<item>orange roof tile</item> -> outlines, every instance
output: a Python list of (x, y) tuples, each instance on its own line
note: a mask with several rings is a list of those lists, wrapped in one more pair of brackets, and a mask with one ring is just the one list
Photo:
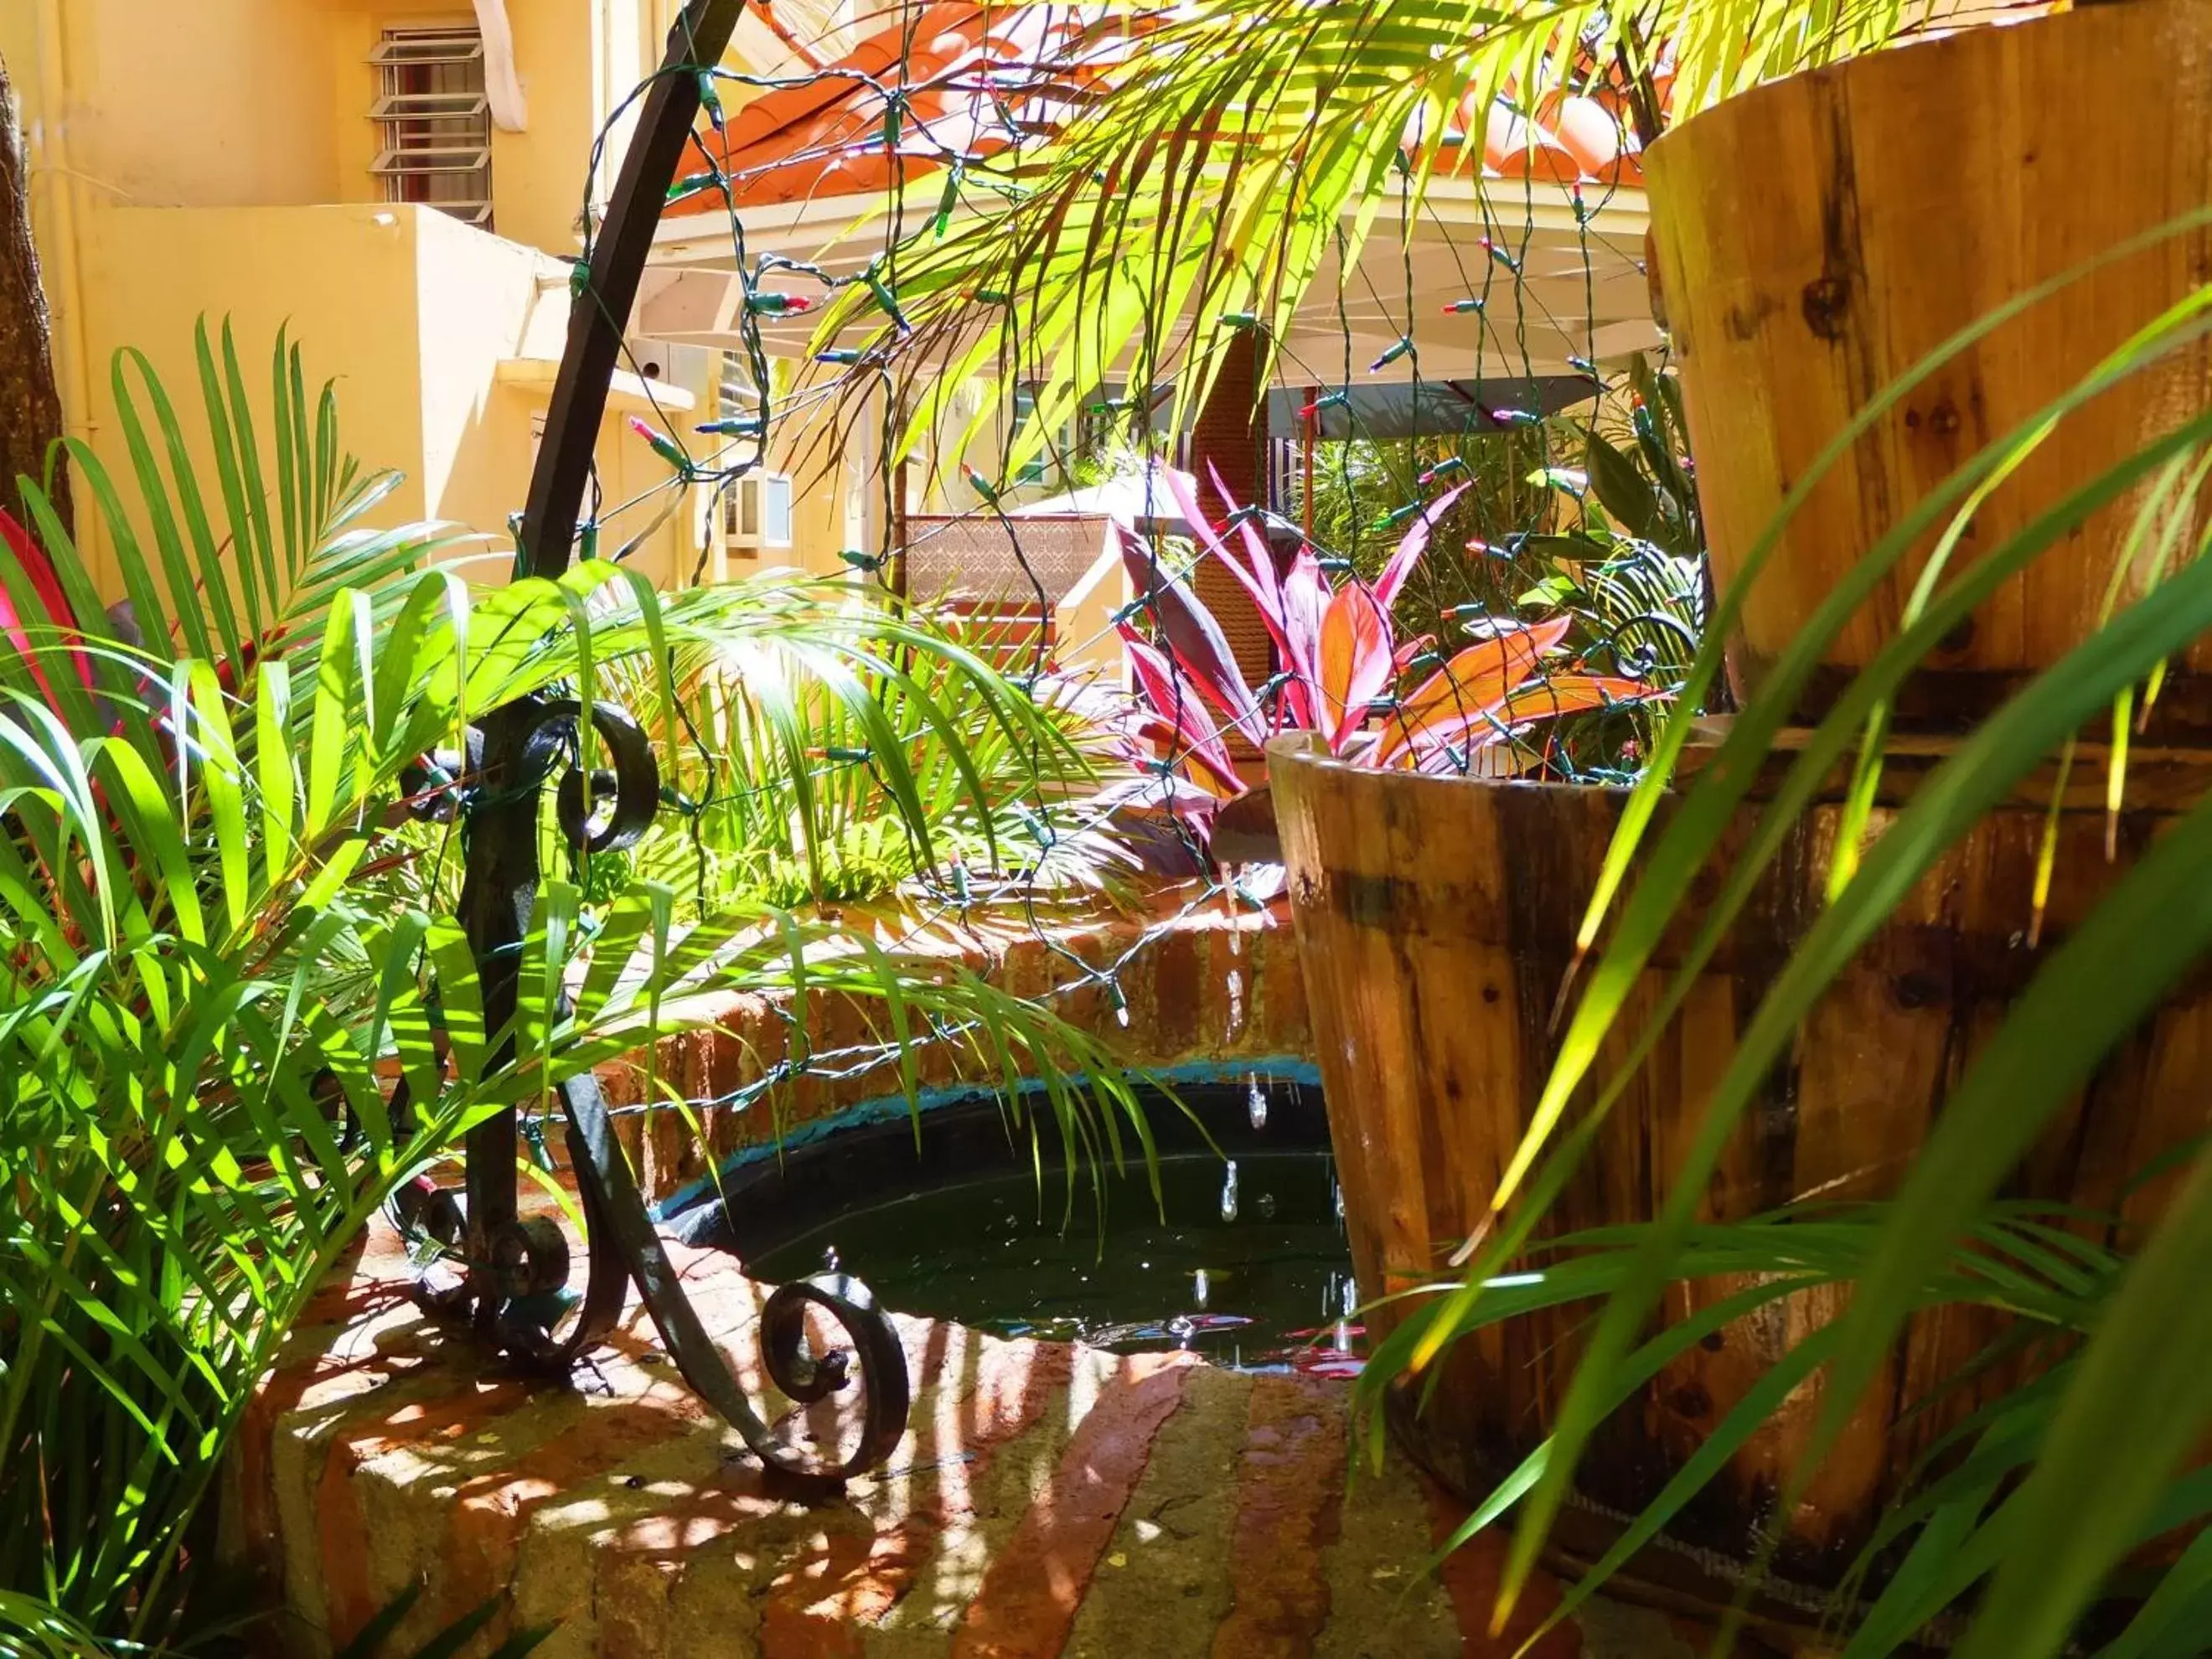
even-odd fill
[[(894, 92), (904, 99), (896, 149), (900, 175), (910, 180), (942, 167), (948, 154), (981, 159), (1051, 131), (1115, 50), (1114, 39), (1099, 34), (1099, 9), (1079, 4), (980, 5), (970, 0), (939, 0), (908, 13), (887, 3), (878, 15), (897, 20), (801, 84), (768, 92), (731, 117), (725, 136), (696, 135), (702, 151), (719, 161), (739, 206), (884, 191), (895, 176), (884, 120)], [(1640, 146), (1615, 90), (1600, 87), (1593, 96), (1548, 91), (1527, 112), (1499, 100), (1485, 114), (1463, 100), (1442, 139), (1445, 150), (1461, 153), (1479, 126), (1484, 177), (1580, 185), (1641, 186)], [(2060, 0), (1951, 0), (1919, 33), (1932, 39), (1954, 28), (2024, 21), (2055, 9)], [(721, 197), (709, 191), (671, 204), (671, 216), (719, 211)], [(1672, 64), (1662, 62), (1654, 82), (1662, 110), (1672, 94)], [(1423, 137), (1416, 127), (1406, 133), (1406, 149), (1418, 154)]]
[[(942, 167), (948, 154), (981, 159), (1051, 131), (1081, 91), (1088, 70), (1069, 55), (1080, 44), (1097, 64), (1112, 50), (1086, 43), (1086, 19), (1078, 9), (1063, 5), (987, 6), (943, 0), (872, 36), (804, 84), (769, 91), (731, 116), (724, 135), (696, 134), (701, 150), (720, 166), (738, 207), (883, 191), (895, 176), (884, 120), (894, 92), (904, 97), (896, 148), (899, 175), (909, 181)], [(1530, 119), (1498, 103), (1483, 125), (1483, 172), (1491, 178), (1548, 179), (1561, 184), (1640, 185), (1641, 171), (1635, 137), (1614, 111), (1594, 97), (1553, 95)], [(722, 211), (722, 197), (710, 190), (670, 204), (671, 216)], [(1462, 145), (1475, 113), (1463, 104), (1444, 140), (1449, 148)]]
[[(738, 206), (880, 191), (890, 187), (895, 173), (886, 122), (895, 93), (902, 98), (896, 144), (899, 175), (910, 179), (943, 166), (947, 155), (980, 159), (1050, 131), (1073, 88), (1062, 56), (1082, 34), (1081, 17), (1066, 6), (994, 8), (958, 3), (927, 4), (896, 26), (873, 35), (805, 83), (769, 92), (732, 114), (720, 139), (702, 131), (694, 140), (723, 170)], [(719, 192), (707, 191), (670, 204), (670, 216), (720, 211), (724, 204)]]

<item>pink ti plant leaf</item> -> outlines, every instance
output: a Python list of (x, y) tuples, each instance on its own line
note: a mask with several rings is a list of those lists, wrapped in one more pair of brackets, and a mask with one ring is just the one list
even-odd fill
[(1328, 601), (1321, 629), (1320, 684), (1322, 728), (1333, 752), (1339, 752), (1365, 721), (1371, 704), (1387, 690), (1393, 678), (1395, 653), (1389, 612), (1366, 587), (1350, 583), (1334, 592)]
[(1154, 616), (1172, 655), (1202, 696), (1258, 743), (1265, 737), (1255, 696), (1243, 676), (1218, 623), (1182, 577), (1166, 568), (1146, 538), (1117, 524), (1115, 533), (1139, 606)]
[(1393, 606), (1407, 578), (1425, 551), (1435, 524), (1471, 484), (1462, 483), (1449, 490), (1428, 505), (1407, 528), (1398, 546), (1382, 568), (1372, 587), (1376, 598), (1387, 613)]
[[(12, 515), (0, 509), (0, 542), (28, 584), (46, 615), (25, 617), (19, 613), (7, 586), (0, 584), (0, 629), (22, 657), (52, 709), (61, 712), (43, 665), (46, 654), (33, 645), (32, 629), (46, 633), (46, 623), (65, 637), (82, 639), (76, 612), (63, 589), (58, 571), (43, 549)], [(90, 655), (82, 648), (70, 651), (70, 659), (76, 675), (88, 692), (94, 688), (94, 678)]]
[(1213, 779), (1227, 794), (1241, 793), (1247, 786), (1237, 774), (1224, 744), (1212, 728), (1202, 706), (1188, 690), (1188, 680), (1169, 659), (1123, 623), (1120, 631), (1140, 686), (1160, 721), (1173, 761), (1188, 760)]

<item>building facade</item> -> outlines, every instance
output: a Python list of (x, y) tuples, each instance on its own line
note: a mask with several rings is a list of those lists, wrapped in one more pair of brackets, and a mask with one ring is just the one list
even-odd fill
[[(605, 200), (627, 135), (620, 106), (656, 61), (679, 0), (14, 0), (0, 9), (0, 48), (18, 93), (67, 424), (113, 468), (127, 470), (110, 374), (118, 348), (143, 350), (180, 406), (197, 404), (194, 325), (229, 323), (249, 366), (264, 361), (280, 326), (301, 345), (310, 383), (335, 382), (345, 445), (367, 464), (404, 475), (378, 516), (454, 520), (486, 536), (472, 574), (495, 580), (512, 562), (507, 520), (520, 507), (568, 323), (569, 277), (586, 202)], [(633, 562), (663, 584), (776, 562), (838, 567), (856, 479), (842, 453), (814, 455), (811, 474), (763, 482), (721, 507), (702, 488), (663, 518), (666, 494), (605, 522), (602, 548), (642, 537)], [(733, 360), (714, 346), (637, 340), (615, 387), (599, 451), (601, 498), (616, 504), (650, 492), (668, 469), (625, 425), (631, 415), (673, 428), (710, 417), (726, 392)], [(738, 49), (767, 58), (785, 48), (756, 22)], [(86, 548), (103, 582), (116, 575), (95, 534)], [(613, 120), (596, 173), (589, 171), (596, 137)]]

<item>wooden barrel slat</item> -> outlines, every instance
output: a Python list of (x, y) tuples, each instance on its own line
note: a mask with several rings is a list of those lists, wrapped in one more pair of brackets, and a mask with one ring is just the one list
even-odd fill
[[(1291, 741), (1273, 746), (1271, 771), (1359, 1289), (1369, 1298), (1445, 1274), (1448, 1255), (1481, 1219), (1532, 1111), (1556, 1048), (1551, 1007), (1626, 794), (1598, 788), (1377, 772)], [(1893, 1194), (1950, 1091), (2050, 950), (2087, 915), (2172, 815), (2156, 807), (2124, 811), (2111, 863), (2101, 810), (2061, 811), (2056, 877), (2039, 947), (2026, 944), (2044, 805), (2021, 803), (1995, 811), (1930, 870), (1816, 1007), (1727, 1148), (1700, 1206), (1707, 1218), (1742, 1218), (1796, 1199), (1867, 1200)], [(1666, 1199), (1712, 1091), (1775, 976), (1822, 908), (1838, 807), (1817, 805), (1790, 831), (1744, 913), (1626, 1090), (1551, 1219), (1553, 1231), (1650, 1218)], [(2018, 1369), (1972, 1381), (1923, 1414), (1908, 1407), (1966, 1369), (2001, 1326), (1994, 1315), (1954, 1310), (1918, 1321), (1797, 1514), (1767, 1513), (1813, 1419), (1816, 1389), (1790, 1402), (1674, 1530), (1688, 1543), (1742, 1559), (1764, 1527), (1782, 1528), (1784, 1569), (1804, 1582), (1832, 1583), (1895, 1492), (1901, 1470)], [(2118, 1050), (2023, 1161), (2007, 1192), (2151, 1220), (2171, 1181), (2127, 1194), (2130, 1176), (2212, 1125), (2212, 982), (2197, 978)], [(1486, 1331), (1450, 1354), (1434, 1406), (1401, 1427), (1417, 1456), (1477, 1499), (1549, 1430), (1588, 1310), (1567, 1309)], [(1645, 1503), (1778, 1355), (1835, 1311), (1838, 1291), (1802, 1294), (1680, 1359), (1608, 1424), (1577, 1477), (1589, 1499), (1617, 1511)], [(1753, 834), (1757, 802), (1740, 812), (1607, 1042), (1597, 1082), (1624, 1060), (1641, 1017), (1655, 1011), (1723, 871), (1734, 868)], [(1711, 1284), (1672, 1293), (1676, 1314), (1730, 1287)]]
[[(1905, 370), (1997, 306), (2212, 201), (2212, 12), (2196, 0), (2133, 0), (2002, 27), (1982, 27), (1779, 81), (1727, 100), (1664, 136), (1646, 155), (1659, 285), (1676, 356), (1717, 581), (1725, 586), (1828, 442)], [(1740, 690), (1753, 689), (1847, 571), (1963, 459), (2031, 417), (2142, 325), (2212, 276), (2212, 230), (2203, 227), (2106, 264), (1968, 347), (1879, 418), (1814, 488), (1747, 599), (1730, 660)], [(2136, 502), (2132, 497), (2108, 507), (2001, 587), (1917, 678), (1903, 718), (1946, 724), (1947, 705), (1986, 701), (1986, 689), (2050, 665), (2094, 625)], [(2201, 339), (2098, 398), (1980, 506), (1954, 558), (1958, 570), (2161, 431), (2204, 409), (2212, 389), (2212, 344)], [(1931, 531), (1891, 573), (1826, 653), (1830, 674), (1805, 702), (1808, 716), (1888, 640), (1936, 540)], [(2200, 742), (2212, 729), (2204, 690), (2192, 685), (2163, 704), (2160, 725)], [(2185, 682), (2212, 667), (2210, 641), (2175, 665)]]

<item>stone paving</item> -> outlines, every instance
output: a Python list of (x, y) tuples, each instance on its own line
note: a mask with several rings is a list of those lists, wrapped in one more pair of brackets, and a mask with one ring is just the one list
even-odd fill
[[(639, 1310), (579, 1387), (562, 1388), (489, 1369), (465, 1336), (423, 1318), (406, 1298), (397, 1240), (375, 1234), (353, 1270), (328, 1286), (256, 1401), (230, 1480), (228, 1540), (264, 1572), (289, 1613), (284, 1651), (327, 1654), (413, 1582), (423, 1591), (392, 1651), (496, 1595), (507, 1599), (478, 1655), (509, 1630), (553, 1623), (546, 1659), (676, 1655), (755, 1659), (959, 1656), (961, 1659), (1412, 1659), (1514, 1655), (1559, 1590), (1547, 1580), (1503, 1637), (1487, 1633), (1501, 1540), (1486, 1536), (1429, 1577), (1422, 1564), (1459, 1512), (1395, 1457), (1379, 1474), (1347, 1467), (1346, 1384), (1337, 1380), (1226, 1372), (1180, 1354), (1123, 1357), (1067, 1345), (1002, 1340), (945, 1322), (898, 1321), (915, 1391), (909, 1431), (883, 1473), (813, 1509), (772, 1496), (737, 1436), (712, 1418), (659, 1353)], [(1701, 1631), (1650, 1610), (1604, 1602), (1536, 1642), (1533, 1659), (1686, 1659), (1705, 1650)], [(724, 1255), (672, 1247), (698, 1307), (744, 1373), (760, 1293)]]

